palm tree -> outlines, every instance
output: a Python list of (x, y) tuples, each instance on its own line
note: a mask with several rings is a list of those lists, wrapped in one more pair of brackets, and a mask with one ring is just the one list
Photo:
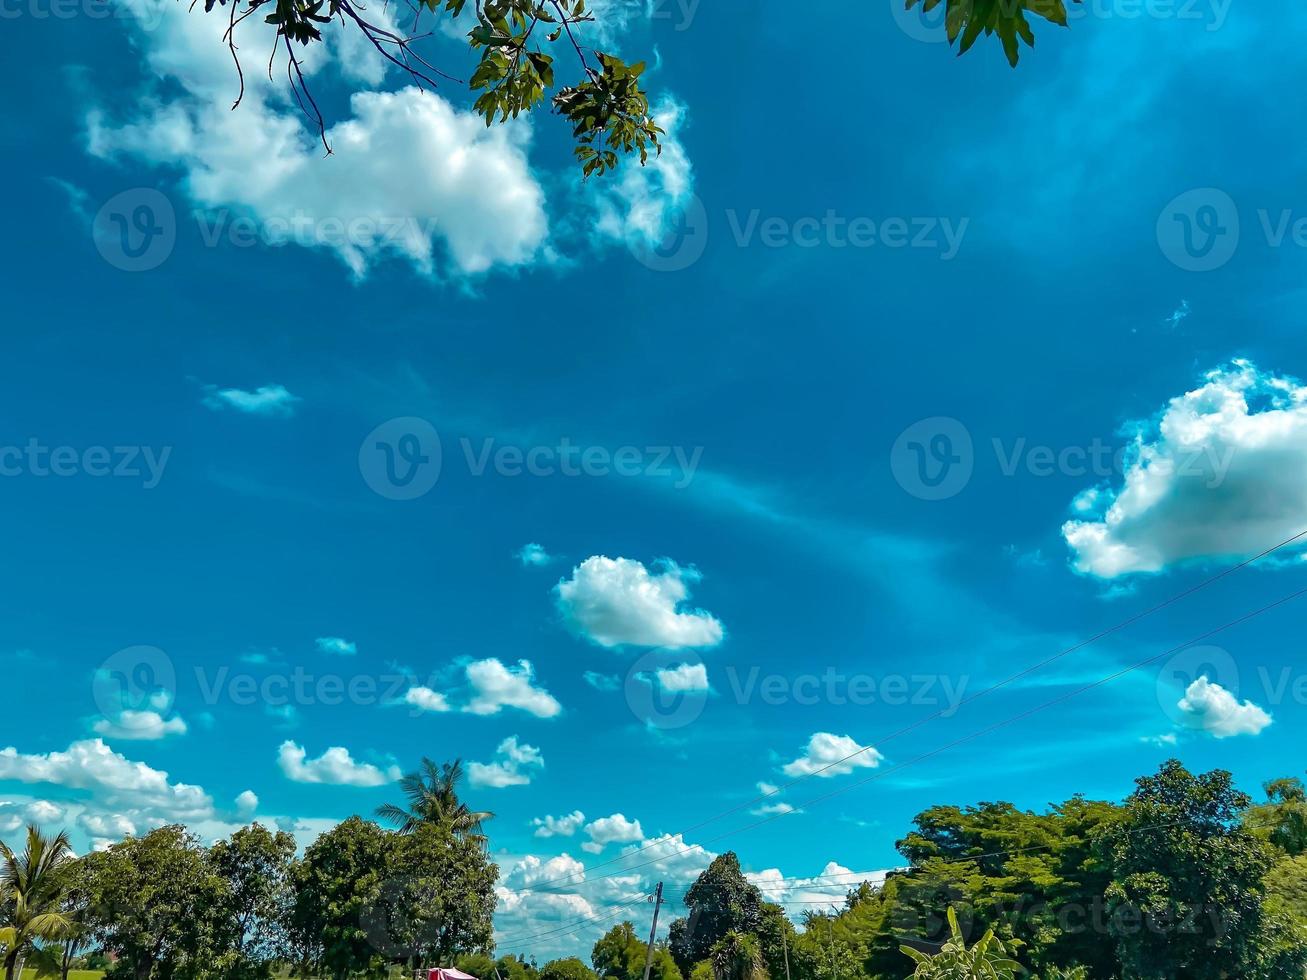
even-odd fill
[(42, 835), (36, 826), (28, 825), (25, 849), (18, 856), (0, 840), (0, 888), (6, 896), (7, 922), (0, 930), (0, 944), (5, 947), (3, 962), (6, 980), (14, 980), (17, 963), (36, 941), (58, 941), (71, 926), (70, 920), (60, 909), (62, 885), (58, 870), (72, 855), (70, 843), (66, 833), (62, 832), (52, 838)]
[(400, 779), (399, 785), (406, 798), (407, 808), (388, 803), (377, 808), (377, 816), (394, 824), (401, 833), (409, 834), (425, 823), (446, 826), (451, 832), (480, 840), (486, 839), (480, 831), (483, 823), (493, 818), (495, 814), (485, 811), (473, 811), (458, 798), (458, 786), (465, 774), (460, 760), (439, 765), (429, 758), (424, 757), (419, 771), (407, 774)]
[(711, 948), (710, 963), (715, 980), (766, 980), (767, 975), (764, 969), (760, 946), (756, 936), (733, 929), (727, 933)]

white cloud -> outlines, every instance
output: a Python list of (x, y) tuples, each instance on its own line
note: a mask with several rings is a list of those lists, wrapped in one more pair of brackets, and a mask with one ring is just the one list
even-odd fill
[(643, 840), (644, 833), (638, 820), (628, 820), (622, 813), (615, 813), (610, 816), (598, 819), (587, 825), (585, 829), (591, 840), (582, 845), (582, 849), (590, 853), (600, 853), (609, 843), (624, 843)]
[(570, 814), (559, 817), (549, 816), (534, 818), (531, 825), (536, 828), (534, 836), (538, 838), (549, 838), (558, 836), (567, 837), (572, 837), (585, 821), (585, 817), (582, 811), (577, 810)]
[(599, 216), (596, 228), (602, 236), (621, 242), (639, 241), (647, 245), (655, 245), (663, 241), (672, 229), (682, 210), (690, 201), (694, 193), (693, 170), (689, 158), (679, 138), (686, 121), (686, 107), (672, 96), (664, 95), (653, 108), (654, 121), (667, 133), (661, 138), (662, 152), (657, 156), (651, 155), (646, 165), (641, 166), (638, 159), (625, 161), (618, 172), (589, 185)]
[(539, 749), (524, 743), (519, 743), (517, 736), (509, 736), (497, 747), (495, 760), (490, 763), (471, 762), (468, 767), (469, 781), (473, 786), (499, 788), (529, 784), (534, 771), (543, 768), (544, 761)]
[(804, 754), (784, 766), (782, 770), (787, 776), (799, 777), (816, 774), (823, 779), (852, 772), (857, 768), (877, 768), (884, 757), (877, 749), (862, 746), (850, 736), (840, 736), (825, 732), (817, 732), (810, 737)]
[(110, 748), (99, 738), (73, 742), (67, 750), (40, 754), (21, 754), (13, 746), (0, 750), (0, 780), (13, 780), (26, 783), (47, 783), (73, 789), (91, 791), (96, 798), (110, 804), (149, 808), (176, 819), (204, 818), (212, 815), (212, 800), (200, 786), (169, 782), (168, 772), (154, 769), (144, 763), (130, 761)]
[(209, 384), (205, 389), (203, 404), (214, 411), (218, 411), (229, 408), (247, 414), (275, 417), (291, 417), (294, 413), (296, 403), (302, 400), (292, 394), (282, 385), (263, 386), (253, 391), (236, 388), (220, 389)]
[(452, 710), (448, 700), (444, 694), (423, 686), (411, 688), (407, 691), (404, 699), (406, 703), (422, 711), (436, 713), (443, 713)]
[(1242, 735), (1256, 735), (1272, 724), (1272, 716), (1251, 701), (1240, 702), (1232, 693), (1205, 677), (1200, 677), (1188, 687), (1178, 706), (1192, 726), (1207, 732), (1218, 739)]
[(32, 823), (43, 828), (66, 818), (67, 812), (64, 807), (47, 800), (33, 800), (25, 803), (9, 802), (0, 802), (0, 833), (10, 833)]
[(884, 870), (856, 872), (834, 861), (829, 861), (819, 874), (811, 877), (785, 877), (777, 867), (754, 873), (745, 872), (745, 877), (760, 888), (766, 901), (781, 903), (793, 908), (811, 908), (824, 903), (842, 905), (848, 892), (864, 881), (879, 887), (885, 880), (888, 872)]
[(543, 546), (537, 543), (527, 543), (515, 555), (524, 567), (545, 567), (557, 559), (549, 554)]
[(158, 740), (174, 734), (185, 734), (188, 730), (186, 723), (179, 715), (166, 719), (157, 711), (125, 709), (114, 718), (101, 718), (92, 726), (95, 733), (103, 736), (126, 740)]
[(545, 690), (534, 686), (534, 669), (528, 660), (520, 660), (516, 669), (509, 668), (497, 659), (491, 658), (466, 665), (466, 677), (472, 689), (472, 696), (464, 711), (482, 716), (497, 714), (505, 707), (516, 708), (540, 718), (553, 718), (563, 710), (561, 704)]
[(94, 838), (113, 840), (135, 835), (138, 827), (129, 817), (121, 814), (85, 812), (78, 816), (78, 825)]
[(318, 652), (326, 655), (345, 656), (352, 656), (357, 654), (357, 643), (338, 637), (319, 637), (314, 641)]
[(545, 860), (530, 854), (514, 867), (507, 877), (507, 883), (528, 887), (543, 882), (555, 882), (559, 879), (568, 879), (570, 884), (578, 884), (585, 880), (585, 869), (582, 863), (569, 855), (564, 854)]
[(384, 771), (373, 764), (356, 762), (344, 747), (330, 747), (317, 759), (308, 760), (306, 749), (287, 739), (279, 748), (278, 763), (284, 775), (292, 781), (301, 783), (371, 787), (383, 785), (399, 778), (400, 774), (398, 767), (392, 765)]
[(1304, 530), (1307, 511), (1307, 387), (1292, 379), (1259, 371), (1250, 361), (1238, 360), (1207, 374), (1201, 386), (1171, 400), (1153, 423), (1139, 424), (1120, 487), (1079, 494), (1073, 508), (1084, 518), (1067, 521), (1062, 529), (1079, 571), (1107, 579), (1133, 573), (1156, 572), (1186, 560), (1254, 555)]
[(575, 629), (602, 647), (629, 645), (670, 648), (711, 647), (721, 643), (724, 633), (722, 624), (707, 611), (680, 609), (689, 596), (689, 585), (699, 582), (700, 574), (666, 559), (655, 564), (653, 573), (637, 560), (593, 556), (574, 569), (571, 578), (560, 582), (554, 590), (561, 614)]
[[(479, 116), (457, 109), (442, 97), (411, 86), (393, 92), (359, 91), (351, 97), (348, 117), (330, 127), (327, 137), (334, 154), (326, 159), (316, 133), (304, 121), (286, 84), (285, 59), (278, 54), (269, 79), (251, 54), (271, 37), (259, 18), (251, 18), (237, 34), (250, 58), (245, 70), (246, 92), (240, 108), (229, 111), (237, 83), (230, 54), (222, 40), (227, 18), (192, 14), (187, 6), (152, 0), (123, 0), (136, 21), (157, 21), (156, 29), (137, 34), (149, 70), (161, 80), (155, 92), (139, 104), (135, 118), (117, 125), (94, 112), (89, 119), (89, 149), (100, 157), (132, 156), (154, 164), (183, 168), (185, 189), (196, 203), (228, 221), (251, 217), (273, 243), (291, 242), (336, 253), (359, 277), (383, 257), (402, 257), (424, 274), (476, 275), (494, 268), (523, 266), (541, 255), (548, 231), (543, 192), (526, 159), (531, 127), (524, 121), (487, 128)], [(326, 67), (370, 86), (382, 83), (384, 69), (351, 25), (333, 23), (323, 28), (330, 42), (312, 48), (305, 65), (311, 85)], [(215, 224), (211, 233), (221, 236), (227, 226)], [(180, 86), (164, 95), (167, 79)], [(381, 7), (369, 16), (387, 20)]]
[(709, 690), (706, 667), (703, 663), (685, 663), (672, 668), (660, 668), (655, 673), (660, 688), (666, 693), (681, 693), (704, 692)]
[[(468, 688), (463, 693), (467, 700), (457, 710), (467, 713), (485, 716), (498, 714), (506, 708), (518, 709), (539, 718), (551, 718), (561, 714), (562, 706), (549, 692), (535, 685), (534, 668), (530, 661), (522, 660), (514, 667), (508, 667), (495, 657), (467, 664), (463, 669)], [(423, 686), (416, 686), (406, 692), (403, 702), (421, 711), (439, 713), (455, 710), (455, 705), (448, 694)]]
[(608, 692), (618, 691), (621, 687), (621, 679), (616, 676), (594, 671), (586, 671), (583, 675), (584, 681), (590, 686), (599, 691)]
[(245, 790), (237, 796), (235, 801), (238, 813), (244, 816), (252, 815), (257, 809), (259, 805), (259, 797), (251, 790)]

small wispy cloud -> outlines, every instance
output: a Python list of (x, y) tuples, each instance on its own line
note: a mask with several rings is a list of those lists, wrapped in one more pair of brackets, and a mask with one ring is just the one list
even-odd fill
[(291, 417), (301, 399), (291, 393), (283, 386), (278, 384), (259, 387), (253, 391), (236, 388), (219, 388), (213, 385), (205, 385), (202, 403), (211, 410), (218, 411), (230, 409), (246, 414), (270, 417)]
[(352, 656), (357, 654), (357, 643), (340, 637), (319, 637), (314, 641), (318, 652), (325, 655), (338, 656)]

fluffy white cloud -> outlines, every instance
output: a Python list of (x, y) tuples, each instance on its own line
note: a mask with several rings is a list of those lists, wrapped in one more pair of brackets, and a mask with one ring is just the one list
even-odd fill
[(1241, 702), (1229, 691), (1205, 677), (1199, 677), (1187, 689), (1178, 705), (1187, 722), (1219, 739), (1242, 735), (1256, 735), (1272, 724), (1272, 717), (1260, 707), (1248, 700)]
[(782, 770), (787, 776), (799, 777), (816, 774), (823, 779), (849, 773), (858, 768), (877, 768), (884, 757), (877, 749), (863, 746), (849, 736), (839, 736), (824, 731), (811, 735), (804, 754), (783, 766)]
[(500, 743), (496, 751), (496, 759), (489, 763), (470, 762), (468, 769), (469, 780), (473, 786), (497, 788), (529, 784), (533, 772), (544, 767), (543, 757), (538, 748), (519, 742), (517, 736), (510, 736)]
[(186, 723), (179, 715), (166, 719), (157, 711), (149, 710), (127, 710), (122, 711), (114, 718), (101, 718), (92, 726), (95, 733), (103, 736), (127, 740), (158, 740), (174, 734), (185, 734), (188, 730)]
[(357, 654), (357, 644), (341, 637), (319, 637), (314, 641), (318, 652), (326, 655), (345, 656), (352, 656)]
[(259, 804), (259, 797), (251, 790), (245, 790), (237, 796), (235, 801), (238, 813), (244, 816), (252, 815), (257, 809)]
[(591, 840), (582, 845), (582, 849), (590, 853), (600, 853), (609, 843), (624, 843), (643, 840), (644, 833), (638, 820), (628, 820), (622, 813), (615, 813), (610, 816), (598, 819), (587, 825), (585, 829)]
[(447, 698), (444, 694), (423, 686), (418, 686), (408, 690), (405, 695), (405, 703), (421, 711), (436, 713), (442, 713), (450, 711), (451, 707)]
[(374, 765), (355, 761), (347, 749), (340, 747), (331, 747), (316, 759), (308, 760), (306, 749), (287, 739), (279, 748), (278, 763), (284, 775), (292, 781), (301, 783), (371, 787), (383, 785), (399, 778), (400, 774), (398, 767), (393, 765), (384, 770)]
[(709, 690), (706, 666), (701, 663), (685, 663), (672, 668), (660, 668), (655, 672), (658, 683), (662, 690), (669, 693), (681, 693), (704, 692)]
[(689, 586), (701, 580), (697, 571), (666, 560), (656, 563), (652, 572), (637, 560), (593, 556), (574, 569), (571, 578), (561, 581), (554, 591), (563, 618), (591, 641), (605, 647), (628, 645), (670, 648), (711, 647), (723, 641), (723, 625), (707, 611), (680, 609), (689, 596)]
[(19, 829), (28, 824), (35, 824), (42, 827), (65, 819), (67, 812), (64, 807), (47, 800), (33, 800), (25, 803), (11, 802), (0, 802), (0, 833), (9, 833)]
[(112, 805), (146, 807), (176, 819), (204, 818), (212, 814), (212, 799), (198, 786), (170, 782), (167, 772), (154, 769), (144, 763), (131, 761), (109, 748), (102, 739), (74, 741), (65, 751), (56, 751), (45, 754), (22, 754), (13, 747), (0, 749), (0, 780), (13, 780), (26, 783), (45, 783), (92, 792), (96, 798)]
[(556, 560), (546, 550), (543, 546), (537, 543), (528, 543), (515, 555), (524, 567), (544, 567)]
[(235, 388), (220, 389), (214, 386), (206, 386), (203, 404), (213, 410), (233, 409), (242, 413), (265, 416), (288, 417), (294, 414), (296, 403), (301, 400), (292, 394), (283, 385), (269, 385), (251, 391)]
[(557, 836), (572, 837), (585, 821), (585, 816), (582, 811), (578, 810), (570, 814), (559, 817), (549, 816), (532, 819), (532, 826), (536, 828), (534, 836), (538, 838), (549, 838)]
[[(467, 664), (462, 670), (468, 687), (453, 699), (465, 701), (458, 709), (467, 713), (486, 716), (498, 714), (506, 708), (518, 709), (539, 718), (551, 718), (561, 714), (562, 706), (548, 691), (536, 686), (533, 664), (523, 659), (514, 667), (508, 667), (495, 657)], [(423, 712), (442, 713), (455, 710), (450, 695), (424, 686), (416, 686), (405, 692), (404, 703)]]
[(848, 892), (864, 881), (878, 887), (885, 881), (888, 872), (884, 870), (856, 872), (834, 861), (829, 861), (819, 874), (809, 878), (797, 877), (786, 878), (777, 867), (754, 873), (746, 873), (745, 877), (759, 887), (767, 901), (785, 904), (792, 909), (810, 907), (823, 903), (842, 905)]
[(516, 708), (540, 718), (552, 718), (561, 712), (562, 706), (549, 692), (534, 686), (534, 672), (531, 662), (520, 660), (516, 669), (509, 668), (497, 659), (491, 658), (469, 664), (465, 670), (473, 695), (464, 710), (471, 714), (484, 715), (498, 714), (504, 707)]
[(1201, 386), (1171, 400), (1152, 423), (1139, 423), (1127, 456), (1123, 481), (1119, 489), (1094, 488), (1077, 496), (1073, 508), (1083, 518), (1066, 521), (1062, 530), (1079, 571), (1106, 579), (1134, 573), (1159, 571), (1184, 560), (1251, 555), (1304, 531), (1303, 515), (1307, 512), (1307, 387), (1292, 379), (1260, 371), (1250, 361), (1238, 360), (1207, 374)]
[(114, 840), (137, 834), (137, 826), (130, 818), (122, 814), (85, 812), (78, 816), (78, 825), (94, 838), (105, 840)]
[(686, 107), (672, 96), (663, 96), (654, 107), (653, 116), (666, 135), (662, 139), (662, 152), (642, 166), (637, 159), (624, 162), (618, 173), (592, 185), (591, 190), (599, 215), (597, 231), (611, 240), (629, 243), (640, 242), (648, 246), (656, 245), (666, 238), (693, 197), (694, 187), (692, 166), (679, 136), (686, 122)]
[[(137, 35), (151, 73), (178, 86), (163, 98), (163, 88), (141, 102), (135, 118), (117, 124), (94, 112), (89, 119), (89, 150), (100, 157), (133, 156), (151, 163), (183, 168), (187, 192), (196, 203), (226, 220), (251, 217), (262, 229), (263, 239), (332, 250), (359, 276), (384, 256), (402, 257), (425, 274), (471, 275), (532, 262), (541, 254), (547, 234), (544, 195), (526, 160), (531, 128), (525, 121), (487, 128), (481, 118), (413, 85), (393, 92), (361, 91), (351, 96), (349, 117), (331, 127), (326, 137), (334, 154), (325, 158), (316, 134), (304, 121), (286, 84), (285, 59), (278, 54), (271, 74), (247, 64), (245, 99), (236, 111), (229, 111), (236, 80), (230, 54), (221, 38), (228, 21), (220, 16), (194, 16), (187, 7), (155, 0), (123, 0), (134, 21), (157, 25)], [(323, 30), (330, 41), (306, 54), (310, 85), (325, 67), (372, 86), (382, 82), (383, 66), (350, 25), (332, 23)], [(237, 33), (248, 53), (271, 38), (260, 18), (252, 18)], [(216, 224), (202, 234), (220, 237), (230, 228)], [(369, 14), (386, 22), (384, 7)]]
[(585, 869), (582, 863), (569, 855), (564, 854), (545, 860), (533, 855), (529, 855), (513, 868), (507, 879), (507, 883), (527, 887), (543, 882), (556, 882), (560, 879), (567, 879), (570, 884), (578, 884), (585, 880)]

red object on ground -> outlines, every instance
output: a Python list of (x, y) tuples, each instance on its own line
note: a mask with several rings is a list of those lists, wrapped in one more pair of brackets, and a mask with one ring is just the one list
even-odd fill
[(429, 970), (428, 976), (428, 980), (478, 980), (478, 979), (455, 969), (449, 968), (447, 969), (439, 968)]

